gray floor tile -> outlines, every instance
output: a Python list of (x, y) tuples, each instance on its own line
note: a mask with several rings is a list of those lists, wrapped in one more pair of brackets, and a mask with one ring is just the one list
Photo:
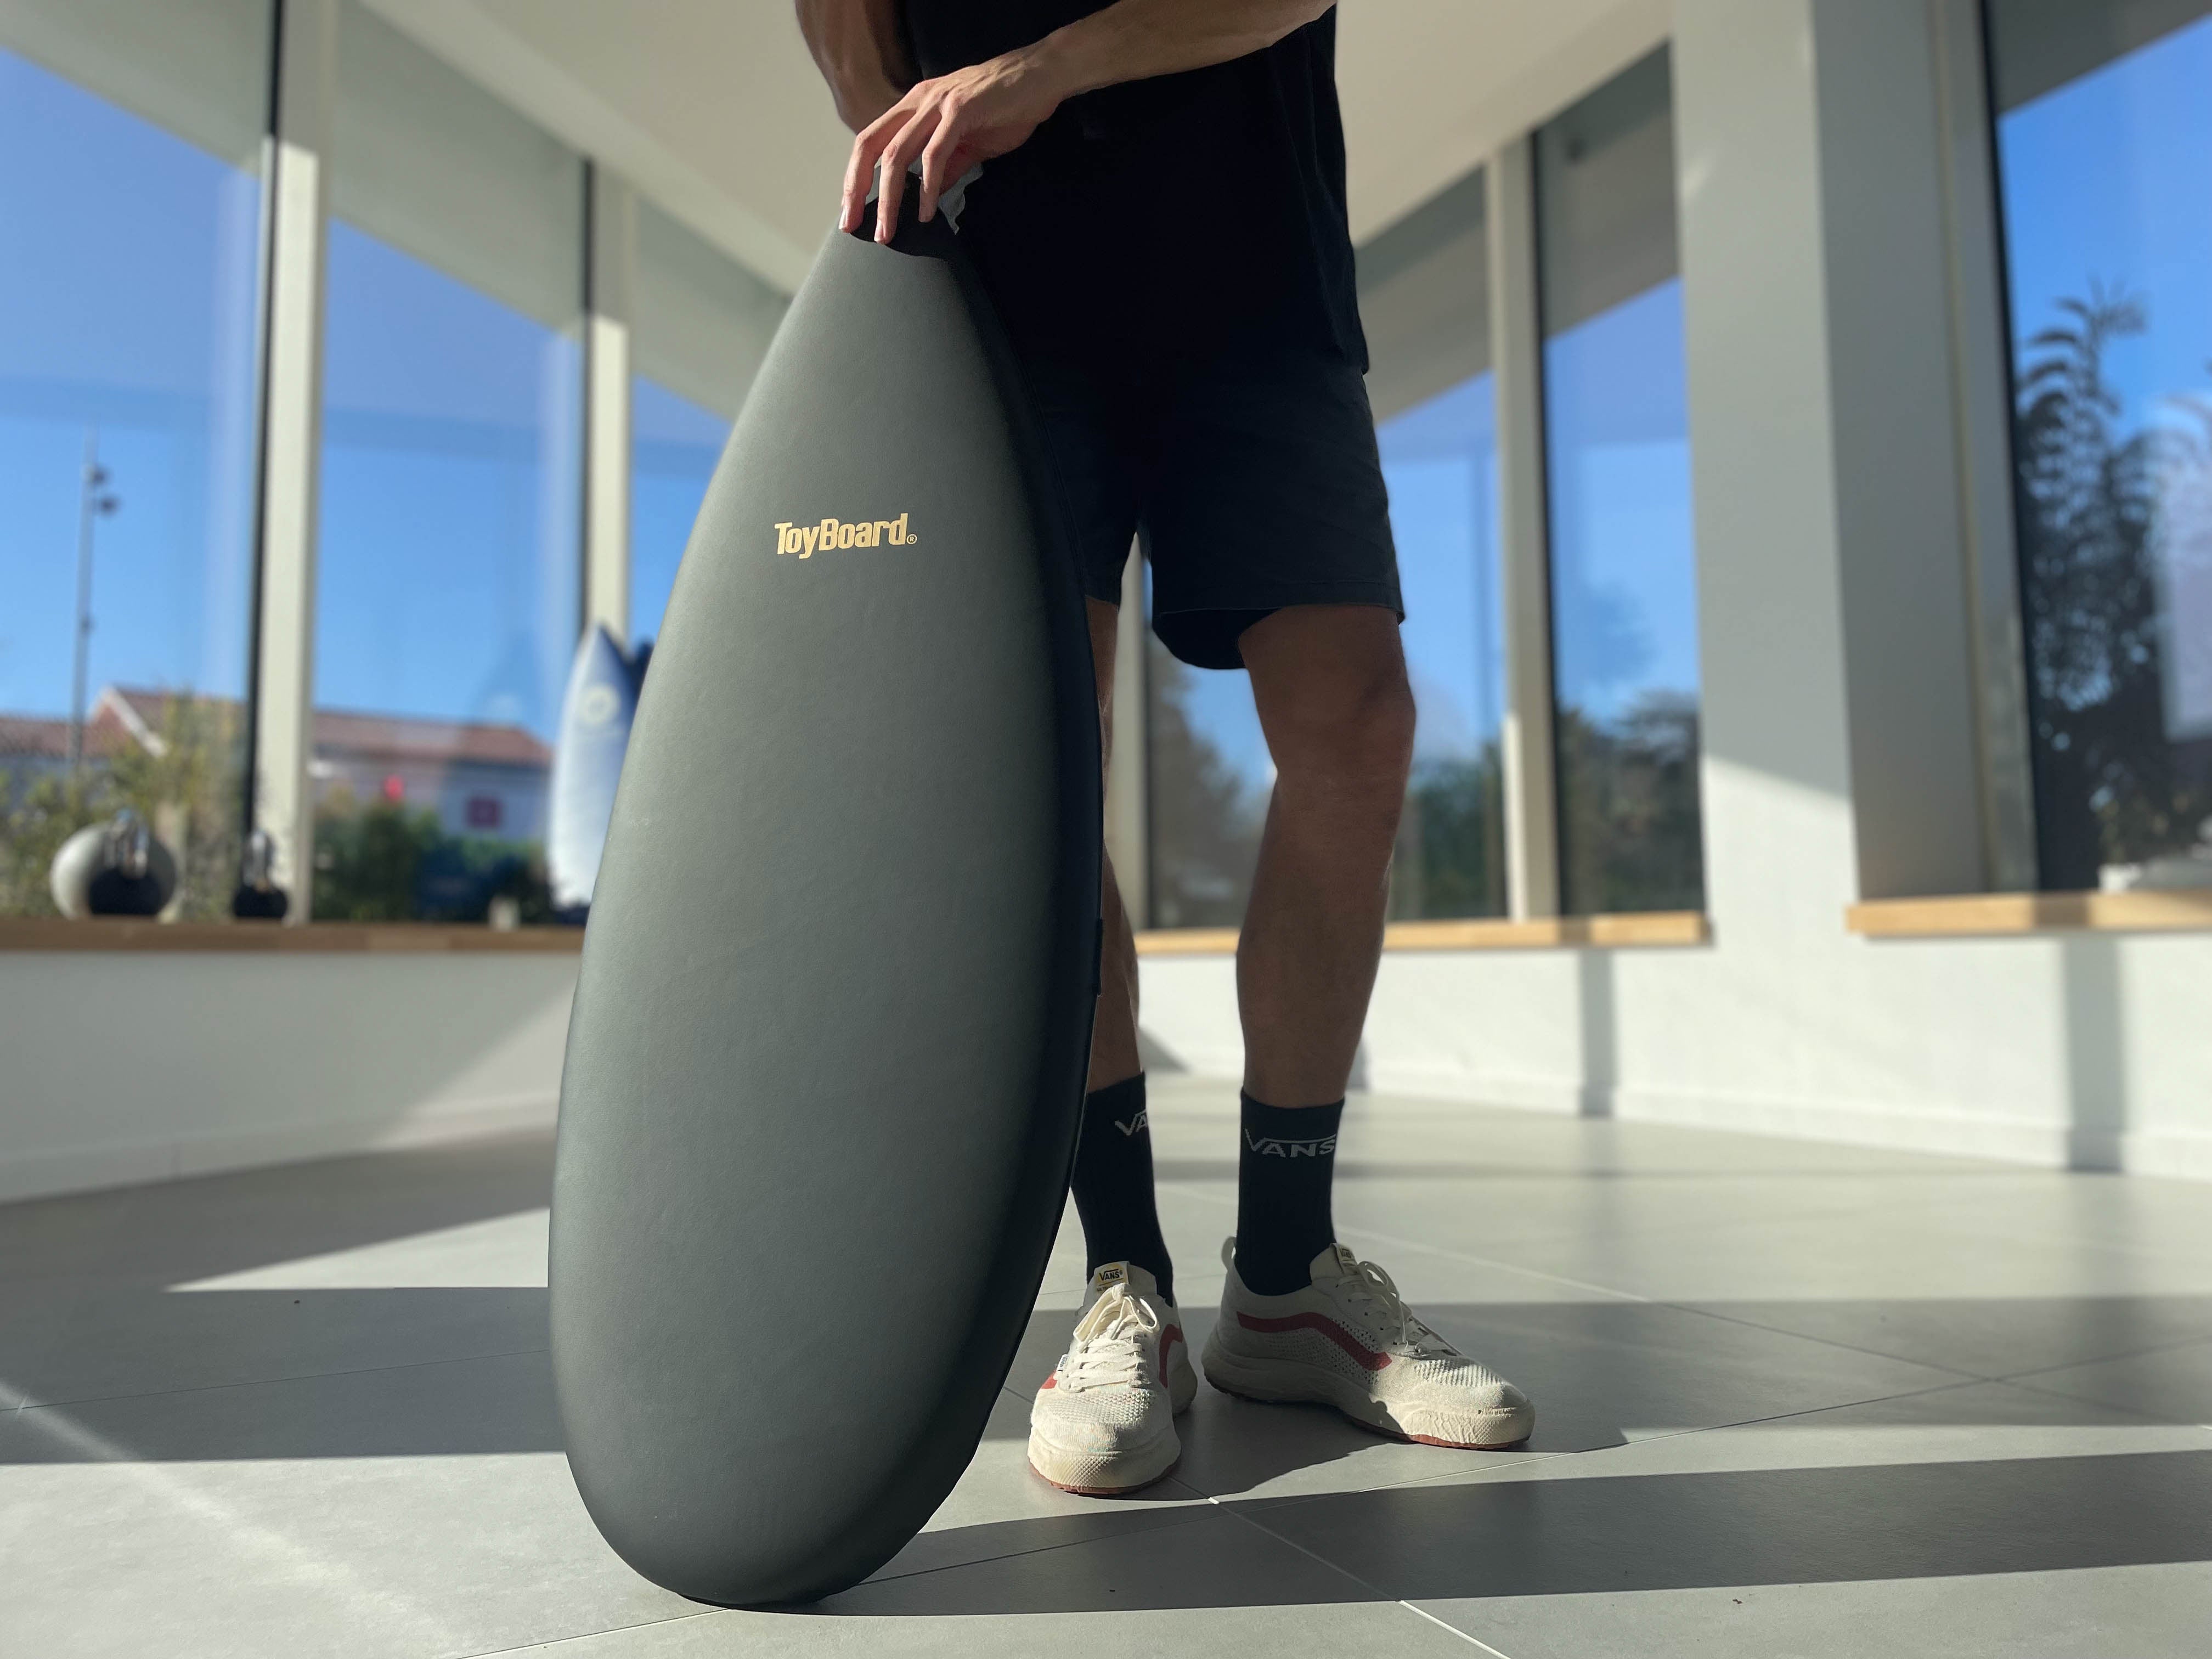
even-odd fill
[(2198, 1342), (2121, 1358), (2029, 1375), (2017, 1379), (2022, 1385), (2115, 1406), (2170, 1422), (2212, 1425), (2212, 1342)]
[(1790, 1584), (1755, 1584), (1426, 1601), (1417, 1604), (1513, 1659), (1862, 1659), (1873, 1654), (1942, 1659), (2202, 1659), (2212, 1620), (2212, 1570), (2193, 1563), (2069, 1571)]
[(1717, 1316), (1988, 1377), (2000, 1377), (2172, 1346), (2212, 1334), (2212, 1295), (2112, 1295), (2099, 1296), (1953, 1297), (1722, 1302), (1694, 1304)]
[(155, 1286), (17, 1285), (0, 1287), (0, 1375), (29, 1403), (77, 1401), (544, 1349), (548, 1344), (544, 1290), (505, 1287), (169, 1291)]
[(1246, 1656), (1328, 1654), (1333, 1659), (1468, 1659), (1480, 1650), (1408, 1608), (1394, 1604), (1340, 1603), (1024, 1614), (1017, 1620), (988, 1613), (854, 1616), (724, 1612), (657, 1624), (527, 1652), (555, 1659), (813, 1659), (817, 1656), (888, 1655), (1070, 1659), (1246, 1659)]
[(2073, 1455), (1778, 1466), (1668, 1468), (1657, 1454), (1674, 1442), (1543, 1461), (1517, 1470), (1260, 1506), (1259, 1522), (1393, 1596), (1422, 1602), (2021, 1573), (2057, 1573), (2097, 1567), (2202, 1562), (2212, 1557), (2212, 1440), (2185, 1449)]
[(2212, 1256), (2152, 1255), (2057, 1235), (2033, 1239), (1975, 1231), (1917, 1212), (1873, 1218), (1862, 1215), (1824, 1216), (1656, 1232), (1503, 1241), (1489, 1255), (1502, 1262), (1659, 1300), (1690, 1304), (1856, 1301), (1947, 1302), (2008, 1298), (2199, 1297), (2212, 1294)]
[(820, 1603), (820, 1613), (835, 1617), (1105, 1613), (1371, 1602), (1380, 1599), (1370, 1587), (1231, 1513), (1202, 1504), (1178, 1514), (1171, 1524), (1149, 1526), (1094, 1538), (1072, 1521), (1057, 1528), (1022, 1522), (1007, 1535), (1024, 1547), (1018, 1551), (994, 1551), (972, 1565), (871, 1582)]
[(348, 1659), (470, 1654), (636, 1623), (691, 1606), (637, 1577), (602, 1544), (583, 1510), (550, 1431), (545, 1394), (522, 1362), (498, 1359), (17, 1413), (0, 1441), (0, 1532), (9, 1651), (38, 1656), (332, 1656)]

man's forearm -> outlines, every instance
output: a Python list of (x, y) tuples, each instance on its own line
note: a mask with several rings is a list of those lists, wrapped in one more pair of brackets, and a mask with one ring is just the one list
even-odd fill
[(893, 105), (916, 77), (908, 61), (898, 14), (900, 0), (795, 0), (799, 24), (811, 53), (831, 89), (840, 117), (850, 129), (857, 132)]
[(1183, 71), (1226, 61), (1261, 50), (1326, 13), (1334, 0), (1117, 0), (1115, 3), (1058, 30), (1025, 51), (1065, 97), (1121, 82)]

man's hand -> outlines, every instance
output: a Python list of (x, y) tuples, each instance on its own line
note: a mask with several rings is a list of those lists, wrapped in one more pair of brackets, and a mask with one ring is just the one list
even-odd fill
[[(1228, 61), (1267, 46), (1328, 10), (1333, 0), (1118, 0), (1026, 47), (913, 87), (856, 137), (845, 176), (841, 228), (857, 229), (872, 177), (881, 170), (876, 240), (887, 242), (896, 228), (910, 163), (919, 157), (923, 168), (917, 208), (921, 221), (933, 218), (944, 190), (973, 167), (1018, 148), (1065, 100), (1099, 88)], [(882, 8), (887, 0), (802, 0), (802, 8), (841, 5)]]
[(933, 219), (944, 191), (977, 164), (1006, 154), (1025, 142), (1073, 89), (1052, 71), (1049, 56), (1031, 46), (915, 85), (855, 138), (845, 174), (840, 228), (850, 233), (860, 223), (869, 185), (879, 167), (882, 174), (875, 239), (886, 243), (896, 228), (911, 162), (920, 158), (922, 167), (916, 208), (920, 221)]

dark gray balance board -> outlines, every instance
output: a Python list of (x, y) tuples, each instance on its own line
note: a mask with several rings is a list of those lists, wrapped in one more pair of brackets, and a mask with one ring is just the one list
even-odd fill
[(704, 500), (641, 698), (585, 936), (562, 1085), (550, 1242), (552, 1361), (574, 1478), (605, 1537), (641, 1574), (689, 1597), (730, 1606), (810, 1600), (861, 1580), (918, 1532), (969, 1461), (1026, 1323), (1065, 1200), (1093, 1018), (1100, 868), (1098, 737), (1083, 600), (1038, 486), (988, 318), (942, 222), (903, 229), (895, 249), (833, 234), (787, 313)]

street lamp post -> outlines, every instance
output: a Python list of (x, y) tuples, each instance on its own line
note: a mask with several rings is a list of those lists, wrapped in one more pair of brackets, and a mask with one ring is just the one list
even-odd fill
[(82, 474), (76, 570), (76, 598), (72, 698), (69, 744), (69, 764), (72, 783), (81, 777), (88, 688), (88, 647), (94, 623), (91, 608), (94, 557), (94, 527), (97, 518), (113, 514), (120, 506), (120, 498), (105, 489), (111, 475), (98, 461), (98, 428), (88, 428)]

